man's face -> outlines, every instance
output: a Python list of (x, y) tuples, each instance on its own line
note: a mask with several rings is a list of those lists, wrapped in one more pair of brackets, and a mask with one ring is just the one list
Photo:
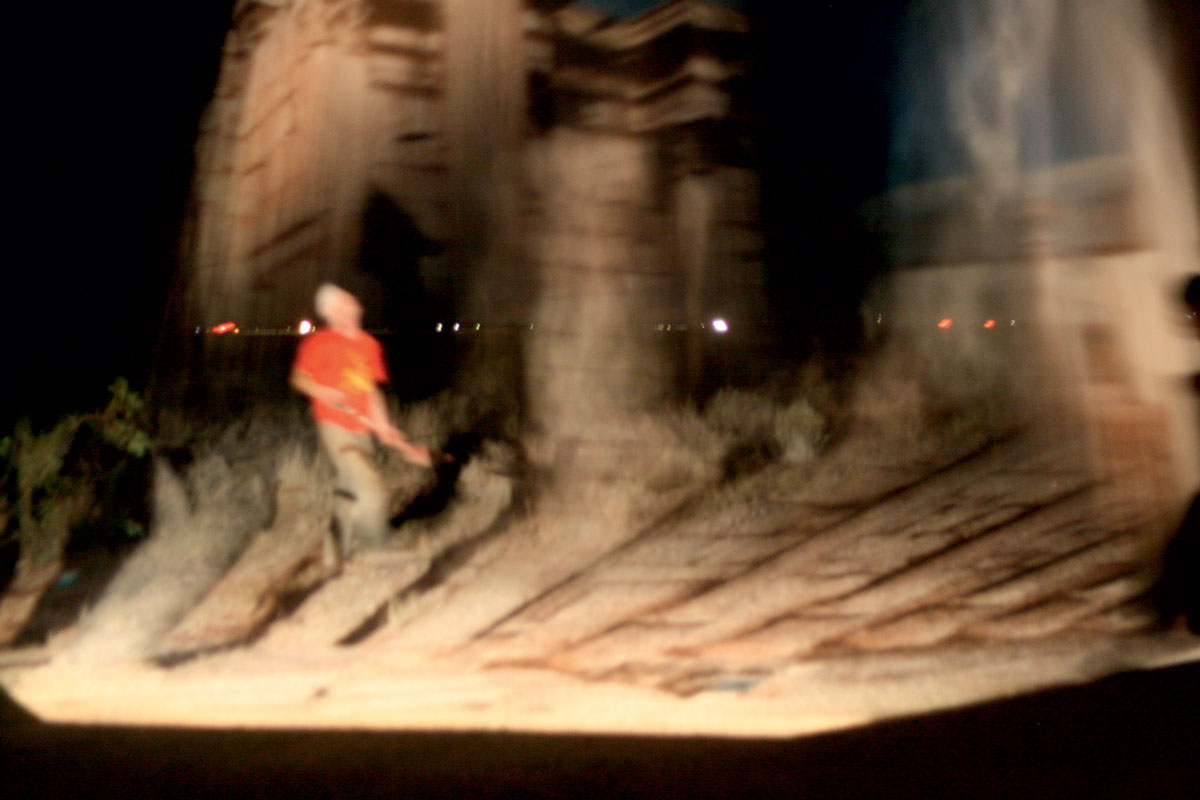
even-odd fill
[(329, 309), (329, 321), (333, 327), (352, 327), (356, 328), (361, 326), (362, 307), (354, 296), (347, 292), (341, 292)]

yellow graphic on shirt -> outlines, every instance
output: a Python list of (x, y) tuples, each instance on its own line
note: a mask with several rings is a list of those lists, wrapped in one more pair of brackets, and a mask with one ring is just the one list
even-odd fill
[(363, 355), (355, 351), (348, 354), (350, 363), (343, 368), (337, 387), (348, 394), (364, 394), (369, 392), (374, 384), (371, 371)]

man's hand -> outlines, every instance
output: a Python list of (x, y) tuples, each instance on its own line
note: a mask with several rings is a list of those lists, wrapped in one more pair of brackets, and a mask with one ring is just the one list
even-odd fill
[(429, 468), (433, 467), (433, 460), (431, 452), (428, 447), (411, 443), (399, 429), (389, 423), (372, 429), (381, 443), (396, 450), (410, 463)]
[(380, 442), (387, 446), (400, 449), (408, 445), (407, 437), (397, 428), (389, 423), (378, 425), (372, 425), (372, 431)]

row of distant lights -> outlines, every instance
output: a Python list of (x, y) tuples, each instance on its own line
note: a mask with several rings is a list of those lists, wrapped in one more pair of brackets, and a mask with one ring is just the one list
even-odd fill
[[(459, 332), (462, 328), (461, 323), (456, 322), (448, 325), (442, 322), (438, 322), (435, 326), (435, 331), (440, 333), (448, 329), (453, 332)], [(475, 323), (473, 330), (477, 331), (481, 329), (481, 323)], [(530, 330), (534, 329), (534, 325), (530, 323), (529, 328)]]
[[(214, 334), (240, 333), (240, 329), (233, 321), (227, 321), (214, 326), (209, 331)], [(435, 331), (440, 333), (445, 331), (460, 332), (463, 326), (458, 322), (448, 324), (439, 321), (435, 326)], [(710, 326), (712, 330), (718, 333), (726, 333), (729, 329), (728, 323), (723, 318), (716, 318), (711, 321)], [(315, 329), (313, 323), (306, 319), (300, 322), (297, 327), (297, 332), (302, 336), (312, 333)], [(687, 330), (687, 324), (660, 324), (655, 326), (657, 330)], [(473, 329), (478, 332), (481, 328), (481, 323), (475, 323)], [(535, 326), (531, 322), (529, 329), (534, 330)], [(200, 333), (201, 329), (197, 327), (195, 332)], [(705, 324), (701, 322), (700, 327), (704, 328)], [(943, 326), (939, 322), (939, 328)]]
[[(459, 332), (462, 328), (462, 324), (457, 322), (449, 324), (438, 321), (435, 326), (435, 332)], [(730, 329), (728, 324), (723, 318), (714, 318), (708, 326), (717, 333), (726, 333)], [(688, 328), (688, 324), (659, 323), (654, 328), (661, 331), (684, 330)], [(475, 323), (473, 329), (477, 331), (481, 329), (481, 323)], [(529, 326), (529, 330), (534, 330), (535, 326), (532, 322)], [(706, 328), (705, 323), (700, 323), (700, 328)]]
[[(1017, 324), (1015, 319), (1010, 319), (1006, 325), (996, 319), (990, 318), (981, 323), (982, 328), (990, 330), (999, 327), (1013, 327)], [(954, 319), (950, 317), (943, 317), (937, 322), (936, 326), (940, 329), (946, 330), (951, 328), (956, 324)], [(884, 319), (884, 314), (877, 314), (875, 320), (875, 324), (882, 324)]]
[[(240, 333), (240, 329), (232, 322), (223, 322), (209, 329), (212, 334)], [(723, 318), (714, 318), (708, 326), (715, 332), (722, 334), (728, 332), (730, 326)], [(448, 324), (439, 321), (435, 326), (435, 331), (440, 333), (446, 331), (459, 332), (463, 329), (460, 322)], [(687, 324), (659, 323), (654, 328), (660, 331), (687, 330)], [(299, 335), (308, 335), (316, 329), (310, 320), (305, 319), (300, 322), (297, 328)], [(937, 327), (944, 330), (952, 328), (955, 324), (954, 318), (944, 317), (937, 322)], [(982, 328), (990, 330), (1002, 326), (996, 319), (989, 318), (981, 324)], [(1005, 327), (1014, 327), (1016, 323), (1015, 319), (1010, 319)], [(481, 330), (481, 323), (474, 323), (473, 331)], [(875, 319), (877, 323), (882, 323), (882, 314)], [(531, 323), (528, 329), (533, 330), (535, 326)], [(702, 329), (706, 327), (704, 323), (699, 323)], [(201, 331), (197, 327), (196, 334)]]
[[(699, 329), (710, 329), (715, 332), (723, 334), (729, 331), (729, 325), (723, 318), (715, 318), (709, 323), (699, 323)], [(655, 325), (655, 329), (661, 331), (685, 331), (689, 329), (688, 323), (661, 323)]]
[[(209, 329), (209, 333), (219, 335), (231, 333), (240, 335), (241, 331), (237, 324), (231, 321), (226, 321), (213, 326)], [(312, 322), (306, 319), (300, 322), (297, 327), (297, 332), (302, 336), (313, 332), (315, 328)], [(274, 330), (260, 331), (267, 333), (291, 333), (291, 327), (282, 331)], [(194, 332), (199, 335), (203, 330), (199, 327), (196, 327)], [(259, 333), (260, 329), (255, 329), (254, 333)]]
[[(953, 327), (955, 323), (953, 319), (949, 317), (944, 317), (937, 323), (937, 327), (944, 330)], [(1001, 325), (997, 320), (989, 318), (982, 323), (981, 327), (985, 329), (993, 329)], [(1011, 318), (1006, 327), (1014, 327), (1017, 322)]]

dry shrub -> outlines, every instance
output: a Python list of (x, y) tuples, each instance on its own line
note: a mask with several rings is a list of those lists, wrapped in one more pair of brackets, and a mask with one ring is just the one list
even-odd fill
[(181, 477), (159, 462), (154, 479), (154, 515), (151, 533), (145, 542), (122, 564), (99, 602), (81, 617), (75, 636), (59, 658), (92, 663), (150, 656), (159, 637), (166, 633), (223, 573), (244, 548), (252, 534), (265, 526), (269, 518), (268, 488), (259, 474), (230, 464), (220, 455), (211, 454), (198, 460)]
[(857, 385), (849, 407), (856, 431), (852, 446), (863, 450), (872, 460), (894, 462), (941, 461), (975, 450), (1012, 430), (1021, 423), (1011, 401), (1012, 393), (1004, 382), (996, 380), (994, 374), (961, 370), (952, 379), (941, 382), (931, 378), (895, 352), (885, 352), (866, 370)]
[(774, 406), (769, 399), (749, 390), (741, 389), (721, 389), (709, 400), (704, 409), (704, 418), (717, 432), (732, 436), (750, 436), (769, 435), (773, 427)]
[(276, 456), (284, 449), (296, 442), (315, 447), (316, 438), (313, 424), (301, 407), (295, 404), (272, 404), (258, 406), (224, 426), (208, 446), (199, 448), (201, 453), (219, 453), (231, 464), (252, 465), (265, 476), (273, 474)]
[[(281, 518), (301, 514), (327, 521), (332, 509), (333, 469), (319, 451), (313, 425), (298, 404), (258, 407), (221, 426), (176, 412), (159, 415), (164, 447), (181, 466), (177, 471), (160, 459), (154, 475), (154, 509), (150, 535), (121, 565), (101, 599), (82, 615), (74, 633), (64, 639), (63, 660), (88, 663), (154, 656), (163, 639), (228, 571), (253, 539), (260, 561), (273, 559), (264, 537), (304, 521)], [(486, 440), (460, 469), (447, 502), (435, 515), (406, 524), (397, 540), (411, 542), (415, 537), (429, 551), (446, 549), (487, 529), (512, 503), (521, 457), (514, 446)], [(465, 398), (448, 393), (425, 402), (394, 409), (393, 414), (412, 439), (442, 448), (448, 438), (480, 424), (484, 410)], [(378, 458), (386, 480), (408, 501), (427, 490), (438, 480), (432, 471), (407, 464), (397, 454), (380, 448)]]
[[(94, 661), (152, 656), (163, 638), (228, 570), (256, 534), (277, 527), (282, 508), (271, 507), (278, 486), (288, 486), (300, 508), (326, 518), (331, 503), (332, 471), (319, 452), (312, 424), (297, 404), (257, 408), (222, 426), (192, 422), (180, 415), (161, 426), (194, 460), (178, 474), (160, 462), (155, 477), (155, 512), (150, 537), (125, 561), (98, 604), (85, 614), (62, 657)], [(769, 439), (777, 443), (778, 457), (791, 461), (811, 460), (824, 444), (825, 420), (804, 398), (782, 399), (770, 392), (721, 391), (702, 412), (691, 406), (631, 415), (594, 434), (601, 448), (576, 460), (585, 467), (564, 481), (561, 474), (538, 486), (537, 520), (517, 530), (565, 531), (574, 539), (618, 540), (684, 499), (710, 490), (728, 476), (723, 465), (731, 451), (748, 440)], [(517, 437), (515, 420), (459, 394), (448, 392), (421, 403), (393, 407), (392, 414), (411, 439), (442, 449), (455, 437), (471, 434), (474, 444), (452, 476), (452, 490), (435, 512), (405, 521), (389, 546), (414, 547), (428, 558), (496, 535), (506, 512), (527, 489), (530, 475), (554, 475), (563, 463), (563, 442), (536, 435)], [(381, 449), (377, 457), (386, 481), (395, 488), (401, 507), (431, 493), (447, 476), (407, 464), (396, 453)]]
[(502, 466), (511, 459), (503, 446), (490, 442), (467, 462), (458, 476), (453, 496), (444, 509), (434, 517), (410, 520), (402, 523), (393, 540), (402, 547), (414, 547), (421, 554), (432, 556), (480, 535), (489, 529), (513, 503), (517, 490), (517, 482), (511, 472)]
[(665, 493), (712, 484), (720, 479), (720, 460), (728, 446), (727, 437), (715, 429), (691, 405), (654, 414), (643, 414), (631, 421), (629, 428), (633, 435), (636, 445), (626, 462), (632, 467), (630, 473), (645, 490), (657, 494)]
[[(381, 452), (381, 466), (388, 484), (394, 487), (394, 511), (403, 515), (414, 501), (421, 502), (440, 492), (446, 502), (430, 514), (423, 512), (417, 518), (403, 521), (393, 542), (432, 555), (470, 539), (487, 530), (512, 503), (519, 483), (524, 479), (524, 458), (516, 442), (515, 425), (485, 403), (455, 391), (447, 391), (427, 400), (403, 406), (393, 405), (392, 416), (410, 439), (440, 450), (453, 440), (467, 441), (468, 450), (453, 453), (461, 462), (451, 469), (435, 472), (408, 464), (394, 451)], [(453, 480), (453, 486), (438, 483)]]
[(780, 400), (772, 390), (723, 389), (701, 410), (690, 404), (627, 415), (617, 420), (593, 423), (588, 439), (578, 440), (529, 435), (522, 441), (536, 473), (547, 476), (538, 493), (537, 527), (545, 535), (617, 540), (685, 501), (703, 497), (728, 480), (739, 478), (776, 462), (807, 463), (823, 450), (826, 436), (826, 419), (802, 397)]
[(452, 435), (477, 428), (484, 419), (494, 415), (494, 410), (466, 395), (449, 390), (421, 402), (404, 405), (392, 402), (390, 412), (397, 424), (411, 439), (436, 446), (442, 446)]
[(333, 471), (327, 460), (319, 457), (315, 449), (303, 442), (290, 442), (279, 448), (275, 458), (275, 473), (278, 483), (300, 492), (306, 497), (311, 499), (314, 508), (320, 511), (332, 511), (332, 495), (329, 490), (333, 479)]
[[(896, 374), (884, 369), (861, 381), (854, 392), (851, 407), (855, 423), (854, 443), (868, 442), (874, 445), (873, 449), (899, 453), (921, 446), (925, 435), (924, 412), (924, 398), (919, 382), (914, 378)], [(886, 449), (877, 446), (885, 441), (890, 445)]]
[(270, 526), (257, 531), (236, 561), (172, 630), (160, 641), (155, 655), (169, 659), (246, 640), (271, 619), (285, 598), (308, 591), (329, 577), (333, 550), (323, 551), (322, 545), (326, 543), (332, 509), (329, 466), (312, 451), (297, 442), (283, 447), (277, 457), (274, 515)]
[[(621, 416), (615, 419), (591, 421), (586, 439), (529, 434), (521, 440), (535, 474), (546, 476), (540, 495), (539, 512), (553, 504), (545, 501), (557, 493), (583, 491), (580, 485), (589, 483), (587, 503), (575, 503), (573, 514), (606, 519), (608, 524), (620, 525), (622, 519), (640, 521), (687, 497), (703, 494), (722, 482), (756, 471), (776, 462), (807, 463), (821, 453), (826, 445), (828, 424), (825, 415), (816, 410), (798, 386), (719, 390), (701, 410), (691, 403)], [(561, 511), (569, 515), (573, 510), (568, 506)]]
[(827, 439), (828, 422), (825, 415), (818, 411), (805, 396), (798, 396), (782, 401), (774, 399), (766, 391), (750, 391), (742, 389), (721, 389), (709, 402), (704, 411), (704, 418), (713, 429), (728, 438), (730, 448), (749, 442), (764, 441), (773, 442), (781, 459), (791, 462), (804, 462), (810, 460), (822, 451)]

